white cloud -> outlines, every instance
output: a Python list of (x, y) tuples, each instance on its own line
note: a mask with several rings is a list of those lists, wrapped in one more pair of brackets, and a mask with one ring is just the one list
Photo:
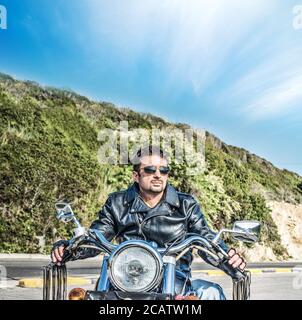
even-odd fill
[(147, 53), (153, 57), (154, 63), (160, 65), (166, 76), (164, 84), (168, 87), (176, 82), (187, 86), (190, 85), (197, 95), (201, 95), (210, 84), (223, 75), (224, 66), (234, 51), (258, 23), (266, 19), (267, 14), (276, 6), (276, 2), (272, 0), (246, 0), (243, 4), (242, 0), (172, 0), (118, 1), (105, 2), (93, 0), (90, 4), (90, 18), (91, 30), (94, 30), (96, 47), (101, 38), (106, 36), (119, 53), (122, 61), (129, 64), (134, 63), (141, 57)]
[(268, 45), (265, 51), (265, 54), (261, 61), (253, 68), (240, 77), (225, 90), (222, 95), (228, 102), (233, 101), (237, 108), (233, 108), (233, 112), (243, 114), (245, 118), (253, 121), (260, 120), (265, 120), (295, 112), (302, 107), (302, 67), (300, 59), (300, 53), (302, 50), (302, 43), (291, 47), (290, 42), (285, 41), (281, 47), (277, 44), (273, 42)]
[(301, 108), (302, 106), (302, 76), (299, 75), (291, 78), (285, 79), (275, 86), (262, 91), (261, 95), (257, 97), (250, 103), (241, 110), (251, 119), (256, 120), (270, 118), (277, 116), (283, 115)]
[(172, 72), (172, 79), (182, 76), (187, 80), (191, 82), (196, 94), (201, 94), (217, 79), (224, 76), (224, 71), (233, 55), (236, 54), (236, 48), (245, 38), (250, 31), (263, 17), (263, 12), (269, 7), (270, 1), (268, 1), (264, 4), (260, 1), (246, 1), (242, 6), (242, 1), (231, 1), (212, 1), (194, 1), (194, 5), (184, 13), (184, 18), (175, 33), (175, 38), (169, 59), (169, 65)]

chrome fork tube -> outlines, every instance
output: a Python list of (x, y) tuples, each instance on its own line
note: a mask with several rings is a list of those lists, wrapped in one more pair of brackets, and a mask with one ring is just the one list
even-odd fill
[(97, 291), (100, 291), (104, 292), (108, 291), (109, 287), (108, 269), (108, 262), (109, 256), (104, 256), (103, 259), (102, 267), (99, 282), (97, 287)]
[(176, 279), (175, 273), (176, 275), (175, 266), (176, 262), (175, 257), (169, 256), (164, 256), (163, 259), (165, 265), (164, 270), (163, 284), (163, 288), (162, 293), (174, 296), (175, 294), (175, 277)]

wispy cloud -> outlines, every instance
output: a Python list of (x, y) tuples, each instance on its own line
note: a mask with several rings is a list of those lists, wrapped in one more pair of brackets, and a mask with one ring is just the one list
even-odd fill
[(225, 67), (233, 55), (246, 40), (254, 29), (266, 19), (267, 15), (276, 5), (275, 1), (246, 0), (243, 5), (241, 0), (191, 0), (185, 1), (179, 0), (153, 1), (149, 0), (142, 3), (137, 1), (130, 1), (126, 3), (119, 1), (112, 1), (110, 6), (104, 6), (102, 1), (92, 1), (90, 15), (91, 28), (100, 32), (95, 33), (96, 39), (106, 36), (119, 53), (121, 58), (127, 63), (134, 63), (147, 52), (155, 64), (160, 65), (165, 72), (165, 87), (177, 85), (191, 86), (196, 95), (200, 95), (217, 79), (224, 76)]
[(263, 51), (265, 55), (256, 66), (245, 71), (243, 75), (230, 84), (223, 93), (224, 97), (236, 105), (232, 112), (238, 112), (247, 119), (254, 121), (263, 120), (267, 120), (278, 117), (301, 110), (302, 104), (302, 65), (300, 61), (300, 53), (302, 50), (302, 43), (291, 47), (289, 43), (283, 42), (280, 47), (280, 35), (278, 43), (271, 42)]
[(280, 83), (273, 87), (266, 89), (262, 90), (262, 92), (259, 96), (254, 98), (247, 106), (243, 107), (242, 111), (251, 119), (255, 120), (264, 119), (270, 119), (273, 117), (284, 115), (297, 110), (301, 110), (302, 106), (302, 76), (298, 75), (287, 79), (283, 79)]

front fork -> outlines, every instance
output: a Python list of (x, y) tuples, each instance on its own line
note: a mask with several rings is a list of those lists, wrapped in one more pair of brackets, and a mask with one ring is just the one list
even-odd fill
[(164, 294), (171, 295), (173, 298), (175, 295), (175, 290), (176, 270), (176, 261), (175, 257), (169, 256), (163, 256), (163, 261), (165, 265), (163, 281), (163, 286), (162, 293)]
[(100, 277), (96, 287), (96, 291), (107, 292), (109, 289), (109, 284), (110, 284), (108, 276), (108, 262), (109, 256), (104, 256), (103, 259), (101, 271)]

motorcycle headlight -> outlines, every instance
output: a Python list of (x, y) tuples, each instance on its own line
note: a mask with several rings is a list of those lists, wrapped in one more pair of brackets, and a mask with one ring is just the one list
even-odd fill
[(162, 265), (163, 265), (161, 256), (150, 246), (143, 242), (135, 241), (133, 242), (130, 240), (121, 245), (111, 256), (109, 260), (109, 276), (114, 286), (122, 291), (133, 292), (137, 292), (148, 291), (154, 288), (159, 282), (162, 272)]

